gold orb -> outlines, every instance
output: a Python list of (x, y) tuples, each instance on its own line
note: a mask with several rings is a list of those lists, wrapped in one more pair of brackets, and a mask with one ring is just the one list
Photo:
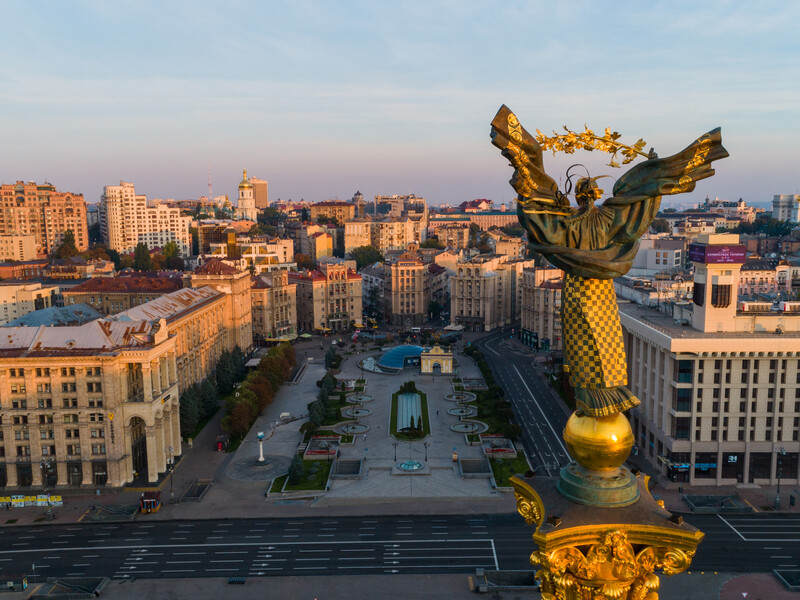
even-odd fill
[(591, 470), (598, 471), (607, 471), (612, 470), (622, 465), (628, 456), (634, 443), (634, 437), (629, 423), (626, 417), (621, 413), (603, 417), (591, 417), (575, 412), (570, 417), (565, 427), (563, 436), (570, 454), (578, 463)]

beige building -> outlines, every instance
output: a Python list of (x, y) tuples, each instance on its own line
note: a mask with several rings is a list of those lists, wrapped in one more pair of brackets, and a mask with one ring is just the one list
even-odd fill
[(439, 244), (447, 248), (467, 249), (469, 242), (469, 224), (446, 224), (440, 227), (435, 231), (438, 238)]
[(228, 230), (228, 241), (221, 243), (210, 243), (208, 252), (198, 257), (198, 264), (202, 265), (212, 259), (219, 259), (231, 264), (240, 270), (248, 270), (257, 275), (278, 270), (287, 270), (295, 268), (293, 242), (287, 239), (271, 238), (264, 236), (235, 236), (232, 230)]
[(182, 256), (188, 256), (191, 251), (191, 236), (189, 230), (193, 218), (181, 216), (179, 208), (170, 208), (164, 204), (149, 205), (146, 196), (136, 194), (133, 183), (121, 182), (119, 186), (105, 186), (100, 206), (100, 222), (103, 238), (109, 248), (121, 253), (132, 253), (138, 243), (145, 243), (149, 249), (161, 248), (171, 241), (176, 241)]
[(297, 303), (296, 284), (289, 282), (289, 273), (285, 271), (278, 271), (252, 278), (251, 296), (253, 319), (253, 331), (255, 339), (260, 342), (271, 341), (279, 339), (294, 339), (297, 335)]
[(71, 305), (85, 303), (104, 315), (111, 315), (151, 301), (165, 294), (179, 290), (183, 287), (181, 279), (177, 278), (142, 276), (123, 276), (121, 277), (95, 277), (69, 288), (65, 288), (62, 292), (65, 305)]
[(296, 272), (289, 273), (289, 283), (297, 284), (297, 303), (298, 325), (304, 331), (309, 332), (317, 330), (328, 331), (348, 331), (352, 324), (360, 325), (362, 317), (362, 277), (342, 264), (322, 262), (316, 271)]
[(463, 326), (467, 331), (487, 331), (519, 321), (522, 302), (522, 269), (535, 265), (533, 260), (508, 260), (507, 256), (491, 255), (479, 255), (468, 260), (456, 264), (455, 274), (451, 277), (451, 324)]
[(181, 454), (176, 357), (176, 337), (170, 333), (164, 321), (98, 321), (75, 327), (15, 327), (4, 330), (4, 343), (0, 353), (0, 400), (3, 436), (0, 441), (0, 488), (12, 491), (45, 486), (49, 488), (121, 486), (133, 480), (135, 475), (153, 483), (167, 468), (167, 461)]
[(17, 261), (22, 261), (33, 260), (37, 258), (36, 240), (36, 236), (31, 234), (27, 235), (0, 235), (0, 260)]
[(331, 200), (312, 204), (308, 209), (309, 213), (309, 217), (312, 221), (317, 222), (322, 217), (330, 219), (336, 219), (339, 223), (343, 223), (354, 218), (355, 215), (356, 205), (350, 202), (338, 201)]
[(619, 306), (628, 359), (629, 387), (642, 403), (632, 411), (631, 421), (639, 453), (673, 480), (702, 485), (729, 485), (740, 484), (775, 485), (780, 477), (785, 484), (797, 484), (800, 422), (800, 311), (788, 305), (782, 313), (746, 305), (737, 310), (737, 286), (745, 251), (735, 235), (705, 235), (688, 250), (696, 268), (693, 302), (674, 303), (672, 315), (628, 305)]
[(69, 192), (57, 192), (55, 186), (48, 183), (40, 185), (33, 182), (26, 183), (19, 181), (14, 184), (0, 184), (0, 235), (35, 236), (36, 252), (41, 257), (51, 254), (60, 246), (64, 233), (68, 230), (73, 231), (77, 249), (82, 252), (88, 248), (88, 231), (86, 211), (86, 204), (82, 195)]
[(409, 217), (402, 219), (385, 219), (376, 221), (364, 219), (351, 220), (345, 223), (345, 252), (364, 246), (372, 246), (384, 254), (388, 251), (396, 250), (405, 251), (411, 243), (419, 244), (427, 239), (427, 229), (422, 219)]
[(59, 286), (48, 285), (44, 286), (40, 283), (19, 284), (15, 283), (0, 283), (0, 325), (4, 325), (34, 311), (55, 306), (57, 297), (59, 293)]
[(413, 326), (421, 326), (426, 319), (431, 298), (428, 266), (415, 256), (407, 253), (401, 256), (394, 262), (386, 265), (387, 276), (385, 280), (386, 287), (384, 295), (386, 304), (385, 313), (393, 326), (402, 327), (408, 329)]
[(529, 346), (547, 351), (552, 350), (561, 350), (563, 346), (563, 337), (561, 319), (561, 296), (563, 272), (558, 268), (524, 268), (522, 276), (521, 322), (520, 338), (522, 342)]
[(495, 254), (507, 256), (512, 259), (520, 259), (524, 257), (525, 251), (525, 240), (520, 237), (516, 237), (508, 236), (496, 230), (493, 230), (488, 232), (491, 241), (489, 246), (493, 246)]
[(255, 202), (255, 208), (260, 211), (269, 207), (268, 190), (268, 181), (253, 177), (249, 177), (249, 181), (253, 188), (253, 194)]
[(328, 256), (333, 256), (333, 238), (328, 232), (316, 232), (308, 237), (308, 256), (315, 260)]

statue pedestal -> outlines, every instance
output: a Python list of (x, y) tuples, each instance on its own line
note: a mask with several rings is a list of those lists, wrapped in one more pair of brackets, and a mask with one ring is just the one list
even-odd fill
[(531, 554), (531, 563), (539, 568), (536, 575), (541, 582), (542, 599), (584, 600), (598, 598), (620, 600), (658, 600), (659, 571), (671, 576), (687, 569), (704, 534), (678, 517), (674, 517), (652, 498), (647, 488), (648, 477), (638, 476), (634, 478), (639, 498), (626, 506), (614, 508), (600, 508), (572, 501), (559, 492), (560, 478), (527, 478), (518, 475), (512, 478), (518, 510), (528, 524), (536, 527), (533, 539), (539, 549)]
[(629, 505), (639, 500), (639, 491), (636, 478), (630, 470), (624, 467), (619, 467), (611, 472), (602, 472), (592, 471), (573, 461), (561, 469), (558, 490), (566, 498), (574, 502), (597, 507), (621, 507)]

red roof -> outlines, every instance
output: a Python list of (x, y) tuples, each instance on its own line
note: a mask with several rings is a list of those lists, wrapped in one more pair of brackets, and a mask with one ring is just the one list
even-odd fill
[(96, 277), (85, 281), (73, 287), (63, 290), (64, 295), (74, 294), (104, 292), (139, 293), (170, 293), (182, 289), (182, 280), (174, 278), (139, 276), (110, 277)]
[(211, 259), (200, 267), (195, 270), (194, 273), (200, 275), (233, 275), (241, 273), (241, 271), (230, 265), (218, 259)]

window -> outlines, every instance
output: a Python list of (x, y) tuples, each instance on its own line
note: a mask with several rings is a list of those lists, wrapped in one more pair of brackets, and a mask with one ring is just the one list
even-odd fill
[(66, 423), (77, 423), (78, 421), (78, 415), (76, 414), (67, 414), (63, 415), (63, 422)]
[(18, 393), (22, 394), (26, 393), (26, 386), (23, 384), (12, 384), (10, 388), (12, 394), (13, 393)]
[(62, 383), (62, 392), (75, 392), (76, 390), (76, 384), (74, 383)]
[(67, 455), (71, 456), (80, 455), (81, 453), (79, 444), (68, 444), (66, 447), (67, 451)]
[(105, 454), (106, 452), (105, 444), (91, 444), (92, 454), (96, 455), (99, 454)]
[(61, 370), (61, 375), (65, 377), (68, 376), (74, 377), (75, 375), (75, 368), (73, 367), (62, 367)]
[(16, 425), (27, 425), (28, 423), (28, 417), (26, 416), (14, 416), (13, 419), (13, 424)]
[(27, 400), (22, 399), (24, 400), (12, 400), (12, 408), (15, 409), (27, 409)]
[(62, 401), (62, 407), (65, 408), (76, 408), (77, 406), (77, 398), (64, 398)]
[(102, 428), (93, 428), (90, 430), (90, 434), (92, 438), (104, 438), (105, 436), (105, 430)]
[(678, 376), (677, 381), (680, 383), (691, 383), (693, 380), (693, 370), (694, 360), (678, 360)]
[(87, 391), (91, 393), (92, 392), (101, 392), (102, 390), (102, 384), (99, 382), (88, 382), (87, 385)]
[(103, 422), (104, 420), (104, 414), (100, 413), (90, 413), (89, 418), (90, 422)]

